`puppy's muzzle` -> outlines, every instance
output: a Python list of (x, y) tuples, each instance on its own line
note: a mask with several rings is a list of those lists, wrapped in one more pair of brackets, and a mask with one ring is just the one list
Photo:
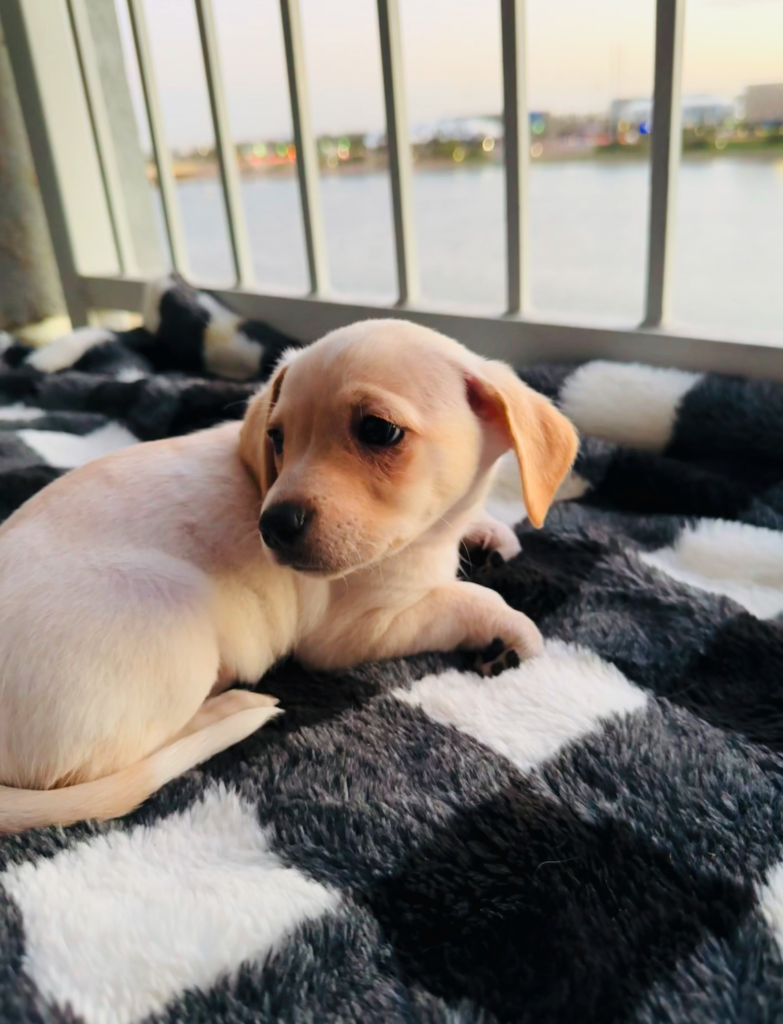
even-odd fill
[(271, 506), (260, 516), (259, 527), (264, 543), (273, 551), (284, 558), (292, 557), (305, 537), (309, 524), (313, 517), (313, 511), (293, 502), (283, 501)]

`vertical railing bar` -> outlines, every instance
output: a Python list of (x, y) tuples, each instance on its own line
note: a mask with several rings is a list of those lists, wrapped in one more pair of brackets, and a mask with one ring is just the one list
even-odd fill
[(5, 40), (12, 66), (46, 216), (67, 308), (73, 327), (85, 326), (88, 322), (88, 307), (82, 287), (69, 228), (62, 189), (53, 152), (51, 138), (47, 125), (44, 106), (22, 8), (23, 0), (5, 0), (2, 17)]
[(528, 231), (529, 127), (526, 92), (525, 0), (501, 0), (501, 19), (504, 113), (504, 139), (506, 194), (507, 247), (507, 312), (511, 314), (524, 313), (528, 307)]
[(167, 143), (143, 4), (145, 0), (127, 0), (127, 5), (146, 110), (161, 200), (164, 223), (173, 265), (183, 276), (189, 273), (189, 263), (170, 151)]
[(651, 174), (646, 304), (643, 326), (658, 327), (665, 323), (669, 315), (676, 212), (676, 189), (681, 149), (681, 93), (685, 0), (657, 0), (656, 16), (655, 72), (651, 146)]
[(419, 296), (419, 287), (412, 191), (412, 166), (405, 100), (400, 23), (398, 0), (377, 0), (381, 56), (386, 114), (387, 140), (391, 185), (399, 298), (399, 305), (415, 302)]
[(236, 152), (232, 139), (219, 53), (216, 25), (212, 0), (195, 0), (201, 46), (213, 124), (232, 253), (238, 285), (248, 286), (254, 281), (253, 263), (242, 202)]
[(134, 276), (138, 269), (132, 233), (128, 219), (124, 193), (115, 154), (91, 30), (83, 0), (67, 0), (68, 11), (99, 163), (120, 269), (127, 276)]
[(311, 122), (305, 67), (299, 0), (280, 0), (281, 15), (294, 135), (311, 293), (322, 296), (328, 289), (328, 266), (318, 180), (318, 157)]

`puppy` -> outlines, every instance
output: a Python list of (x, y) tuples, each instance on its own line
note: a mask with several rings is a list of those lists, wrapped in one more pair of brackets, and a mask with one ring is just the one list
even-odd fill
[(433, 331), (398, 320), (379, 320), (337, 330), (303, 351), (289, 354), (250, 405), (245, 420), (180, 438), (129, 448), (71, 472), (32, 498), (0, 528), (0, 783), (0, 832), (125, 814), (167, 781), (252, 733), (279, 712), (272, 697), (227, 688), (235, 680), (254, 683), (281, 657), (291, 654), (315, 669), (340, 669), (360, 662), (430, 650), (485, 649), (480, 669), (489, 673), (541, 652), (541, 636), (532, 622), (489, 589), (456, 579), (460, 541), (492, 547), (508, 559), (520, 550), (514, 532), (482, 514), (495, 460), (508, 449), (516, 451), (529, 521), (539, 527), (576, 454), (574, 427), (545, 399), (525, 386), (507, 365), (487, 361)]

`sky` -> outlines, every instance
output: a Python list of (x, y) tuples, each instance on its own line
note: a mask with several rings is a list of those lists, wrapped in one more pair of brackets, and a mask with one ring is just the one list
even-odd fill
[[(604, 112), (613, 98), (652, 95), (655, 0), (527, 0), (527, 83), (530, 109), (562, 113)], [(500, 24), (498, 0), (399, 0), (409, 124), (429, 123), (442, 117), (501, 112)], [(382, 86), (375, 0), (300, 0), (305, 48), (306, 72), (314, 129), (319, 134), (383, 130), (384, 123)], [(783, 81), (783, 0), (687, 0), (683, 92), (737, 97), (748, 85)], [(213, 0), (233, 135), (236, 141), (290, 137), (291, 126), (278, 0)], [(176, 149), (211, 144), (213, 138), (192, 0), (144, 0), (169, 144)], [(140, 91), (132, 56), (124, 0), (116, 0), (132, 88), (139, 111)], [(147, 134), (142, 126), (142, 143), (147, 146)]]

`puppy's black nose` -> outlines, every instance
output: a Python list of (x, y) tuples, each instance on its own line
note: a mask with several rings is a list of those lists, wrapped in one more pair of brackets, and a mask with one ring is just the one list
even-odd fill
[(304, 507), (293, 502), (284, 501), (270, 507), (262, 514), (259, 524), (262, 537), (269, 548), (276, 551), (282, 551), (291, 548), (300, 541), (312, 516), (311, 511)]

